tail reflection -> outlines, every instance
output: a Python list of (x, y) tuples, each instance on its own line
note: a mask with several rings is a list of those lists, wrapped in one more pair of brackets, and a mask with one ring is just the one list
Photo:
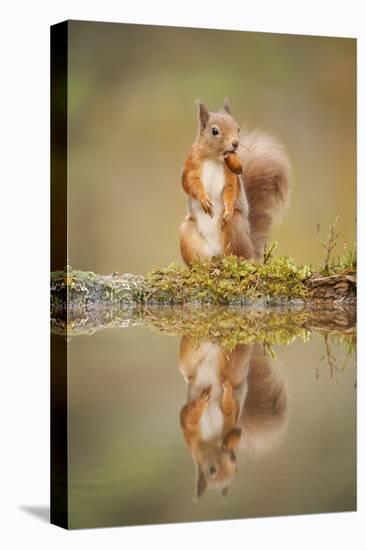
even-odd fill
[(255, 454), (265, 452), (274, 447), (280, 440), (287, 427), (287, 388), (284, 376), (279, 366), (272, 362), (259, 345), (238, 345), (233, 351), (224, 350), (216, 343), (204, 342), (197, 345), (187, 337), (182, 337), (180, 349), (179, 368), (188, 384), (187, 401), (180, 413), (181, 425), (186, 442), (197, 468), (197, 483), (196, 496), (201, 497), (206, 488), (214, 487), (226, 495), (229, 487), (236, 475), (238, 450)]

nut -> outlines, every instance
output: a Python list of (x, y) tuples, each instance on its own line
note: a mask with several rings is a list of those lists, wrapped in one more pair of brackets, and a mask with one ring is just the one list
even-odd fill
[(239, 156), (235, 153), (229, 153), (224, 159), (226, 164), (230, 170), (234, 173), (238, 175), (242, 173), (242, 165)]

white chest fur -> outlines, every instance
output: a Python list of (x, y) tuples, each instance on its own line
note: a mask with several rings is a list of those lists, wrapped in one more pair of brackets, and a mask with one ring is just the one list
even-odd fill
[(202, 236), (206, 240), (208, 254), (213, 256), (222, 254), (222, 235), (220, 227), (221, 221), (221, 216), (223, 208), (223, 202), (222, 193), (224, 188), (225, 182), (224, 163), (212, 160), (207, 160), (202, 164), (201, 180), (205, 188), (205, 190), (213, 205), (213, 212), (214, 214), (212, 218), (203, 211), (199, 201), (192, 201), (192, 209), (196, 217), (198, 229)]
[(208, 342), (201, 345), (203, 357), (197, 368), (195, 381), (190, 389), (190, 399), (197, 399), (205, 387), (212, 386), (212, 391), (211, 398), (200, 420), (200, 428), (203, 441), (218, 438), (222, 434), (223, 426), (223, 416), (220, 404), (222, 393), (222, 388), (219, 376), (219, 362), (222, 352), (220, 348), (217, 344)]
[[(220, 369), (223, 358), (223, 351), (218, 344), (211, 342), (203, 342), (197, 349), (199, 356), (194, 379), (189, 383), (188, 398), (189, 401), (195, 400), (199, 398), (204, 388), (212, 386), (211, 398), (203, 413), (199, 423), (202, 439), (208, 441), (221, 437), (223, 432), (224, 420), (221, 404), (223, 392)], [(239, 408), (239, 417), (241, 416), (248, 390), (248, 383), (247, 379), (249, 364), (250, 354), (247, 354), (235, 367), (234, 375), (238, 383), (234, 390), (234, 396)]]

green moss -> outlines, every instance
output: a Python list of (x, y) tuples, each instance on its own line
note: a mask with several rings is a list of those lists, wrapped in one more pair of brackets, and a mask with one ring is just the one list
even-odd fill
[(155, 269), (146, 276), (146, 292), (144, 298), (147, 301), (183, 303), (188, 302), (193, 302), (220, 304), (236, 303), (243, 304), (261, 301), (284, 302), (291, 300), (306, 300), (309, 294), (307, 287), (304, 283), (311, 275), (311, 270), (309, 266), (298, 266), (287, 256), (271, 259), (263, 264), (242, 260), (234, 256), (223, 256), (202, 263), (198, 262), (189, 268), (183, 267), (173, 264), (163, 269)]

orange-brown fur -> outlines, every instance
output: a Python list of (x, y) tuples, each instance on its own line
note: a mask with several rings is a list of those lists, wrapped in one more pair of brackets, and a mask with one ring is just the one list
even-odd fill
[[(270, 363), (269, 359), (258, 345), (239, 345), (231, 351), (221, 349), (218, 345), (208, 342), (196, 343), (184, 336), (181, 341), (179, 367), (188, 385), (187, 403), (183, 406), (180, 416), (181, 425), (184, 437), (197, 469), (197, 497), (201, 496), (207, 487), (217, 487), (226, 495), (229, 486), (235, 477), (237, 469), (237, 451), (240, 449), (247, 452), (258, 453), (269, 450), (279, 442), (287, 427), (287, 387), (282, 372)], [(202, 432), (202, 418), (208, 406), (215, 399), (221, 410), (223, 420), (220, 432), (207, 439)], [(214, 382), (205, 386), (200, 371), (204, 367)], [(213, 349), (215, 351), (208, 363), (204, 364)]]
[[(217, 220), (217, 228), (221, 233), (221, 255), (233, 254), (246, 259), (260, 259), (273, 224), (281, 215), (288, 203), (290, 171), (290, 163), (282, 145), (272, 137), (257, 131), (240, 135), (238, 126), (231, 115), (229, 103), (225, 100), (223, 112), (210, 113), (202, 103), (199, 104), (199, 125), (196, 139), (185, 162), (182, 173), (182, 185), (189, 198), (188, 203), (188, 213), (180, 228), (180, 246), (183, 259), (188, 266), (195, 260), (203, 260), (211, 258), (213, 253), (207, 243), (207, 239), (197, 217), (197, 210), (191, 207), (197, 200), (204, 214), (211, 217), (215, 214), (212, 197), (206, 190), (202, 177), (204, 164), (208, 161), (223, 163), (225, 182), (222, 192), (220, 220)], [(218, 136), (211, 135), (214, 129), (219, 131)], [(241, 166), (243, 173), (238, 175)]]

